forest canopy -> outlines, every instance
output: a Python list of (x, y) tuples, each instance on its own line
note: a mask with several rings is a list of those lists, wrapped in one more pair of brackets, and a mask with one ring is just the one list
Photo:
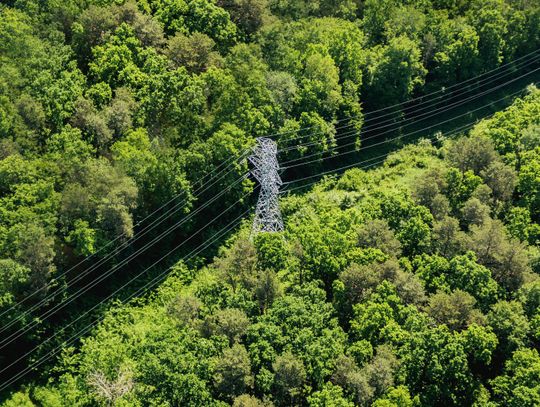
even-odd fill
[[(540, 8), (536, 1), (342, 0), (10, 0), (0, 3), (0, 370), (0, 401), (6, 406), (183, 405), (284, 406), (538, 406), (540, 402), (540, 90), (521, 85), (539, 80)], [(245, 157), (260, 136), (275, 138), (288, 179), (316, 179), (298, 193), (284, 193), (280, 202), (286, 230), (250, 238), (250, 216), (257, 186)], [(370, 147), (370, 160), (385, 158), (369, 171), (353, 161)], [(450, 131), (439, 134), (421, 122), (431, 117), (432, 123), (446, 122)], [(148, 294), (142, 287), (166, 272), (169, 277)], [(244, 215), (241, 226), (228, 234), (219, 232)], [(353, 169), (320, 179), (319, 173), (331, 173), (341, 164)], [(501, 110), (496, 90), (513, 103)], [(101, 321), (84, 334), (78, 334), (92, 321)], [(452, 117), (450, 108), (463, 108), (464, 114)]]
[[(112, 308), (79, 349), (66, 348), (55, 370), (61, 375), (48, 384), (15, 394), (5, 405), (96, 405), (225, 405), (244, 406), (297, 405), (320, 406), (422, 406), (443, 405), (536, 406), (540, 400), (539, 311), (539, 215), (530, 196), (539, 190), (527, 187), (532, 159), (518, 169), (516, 159), (496, 146), (493, 130), (507, 128), (514, 137), (512, 147), (539, 157), (540, 134), (536, 133), (537, 146), (527, 148), (530, 127), (537, 125), (540, 91), (532, 87), (529, 94), (460, 138), (444, 140), (439, 147), (424, 139), (390, 155), (380, 168), (368, 171), (353, 168), (340, 177), (328, 177), (303, 196), (292, 195), (281, 200), (287, 229), (281, 234), (260, 234), (250, 241), (248, 222), (224, 244), (215, 260), (203, 268), (191, 269), (181, 261), (175, 265), (164, 284), (143, 302)], [(515, 194), (502, 196), (498, 188), (511, 182)], [(486, 169), (497, 167), (497, 175)]]

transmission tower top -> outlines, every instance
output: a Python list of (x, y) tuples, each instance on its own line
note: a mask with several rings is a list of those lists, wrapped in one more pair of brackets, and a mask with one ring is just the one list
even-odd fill
[(268, 138), (257, 138), (257, 145), (254, 147), (252, 155), (248, 158), (254, 167), (251, 172), (260, 184), (260, 191), (253, 223), (252, 232), (252, 237), (261, 232), (278, 232), (283, 230), (283, 224), (278, 200), (279, 190), (282, 182), (278, 172), (279, 168), (279, 164), (277, 158), (277, 147), (276, 142)]

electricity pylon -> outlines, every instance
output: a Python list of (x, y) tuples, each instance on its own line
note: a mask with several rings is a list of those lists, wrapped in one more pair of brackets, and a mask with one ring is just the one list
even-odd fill
[(255, 168), (251, 172), (260, 184), (260, 191), (255, 213), (252, 230), (252, 237), (258, 233), (263, 232), (278, 232), (283, 230), (283, 224), (278, 199), (280, 186), (282, 185), (282, 181), (278, 173), (279, 165), (277, 158), (277, 146), (275, 142), (268, 138), (261, 137), (257, 139), (257, 144), (253, 150), (253, 154), (248, 158)]

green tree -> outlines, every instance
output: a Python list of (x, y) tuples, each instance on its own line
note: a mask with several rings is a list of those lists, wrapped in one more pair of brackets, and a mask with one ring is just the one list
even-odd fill
[(450, 332), (446, 326), (443, 325), (432, 329), (422, 329), (413, 333), (399, 353), (402, 364), (402, 370), (406, 377), (405, 381), (412, 394), (419, 394), (421, 404), (429, 405), (434, 403), (451, 406), (455, 405), (472, 404), (475, 396), (475, 381), (469, 366), (468, 352), (458, 334)]
[(17, 300), (18, 296), (23, 292), (23, 288), (28, 284), (30, 272), (30, 269), (19, 264), (13, 260), (9, 259), (0, 259), (0, 274), (2, 278), (0, 281), (0, 307), (3, 308), (11, 307)]
[(230, 20), (230, 16), (228, 12), (211, 1), (203, 0), (170, 0), (160, 1), (150, 0), (150, 4), (155, 16), (164, 26), (165, 32), (169, 35), (179, 32), (187, 33), (196, 31), (206, 34), (216, 41), (222, 47), (226, 47), (234, 43), (237, 33), (237, 29), (234, 23)]
[(351, 407), (355, 405), (345, 398), (343, 394), (343, 390), (338, 386), (334, 385), (331, 383), (326, 383), (322, 389), (313, 393), (312, 395), (308, 397), (308, 403), (310, 407)]
[(314, 52), (306, 57), (303, 68), (302, 78), (298, 95), (298, 108), (299, 112), (316, 112), (321, 116), (327, 120), (331, 119), (333, 115), (337, 110), (341, 102), (341, 87), (339, 83), (339, 71), (331, 57), (317, 52)]
[[(325, 121), (317, 112), (301, 112), (299, 120), (293, 119), (287, 119), (280, 130), (284, 133), (280, 138), (279, 143), (283, 147), (287, 161), (291, 160), (293, 164), (305, 155), (309, 155), (309, 161), (315, 161), (314, 166), (316, 170), (319, 166), (316, 160), (328, 155), (328, 151), (336, 147), (336, 131), (334, 126)], [(309, 144), (309, 147), (302, 146), (298, 146), (298, 139), (302, 139), (302, 144)]]
[(413, 264), (415, 271), (424, 283), (427, 291), (433, 293), (439, 290), (446, 292), (457, 289), (465, 291), (474, 297), (478, 302), (481, 308), (485, 310), (491, 304), (496, 302), (499, 292), (499, 288), (489, 269), (477, 263), (475, 253), (468, 252), (464, 255), (455, 257), (449, 261), (443, 257), (422, 255), (415, 258)]
[(381, 250), (389, 255), (395, 256), (399, 256), (401, 249), (401, 243), (396, 239), (394, 234), (385, 220), (377, 219), (368, 221), (358, 229), (358, 243), (361, 248), (376, 248)]
[(440, 291), (429, 298), (429, 304), (427, 308), (427, 312), (437, 323), (446, 325), (452, 330), (462, 330), (474, 323), (482, 323), (484, 318), (482, 314), (475, 308), (476, 302), (473, 296), (461, 290), (457, 290), (447, 294)]
[(434, 224), (432, 236), (433, 246), (436, 253), (448, 258), (450, 258), (462, 252), (466, 244), (466, 236), (460, 229), (458, 220), (448, 216), (439, 221)]
[(498, 161), (493, 161), (486, 169), (482, 171), (481, 176), (486, 184), (491, 188), (496, 204), (503, 205), (508, 203), (512, 197), (517, 179), (517, 174), (513, 168)]
[(470, 170), (479, 175), (482, 171), (487, 169), (493, 162), (497, 160), (498, 156), (493, 144), (490, 140), (483, 137), (467, 137), (462, 139), (458, 142), (451, 142), (446, 153), (446, 157), (451, 164), (463, 172)]
[(295, 404), (302, 395), (304, 384), (306, 380), (306, 372), (304, 367), (302, 361), (290, 353), (284, 353), (276, 358), (272, 365), (275, 376), (274, 377), (274, 384), (276, 399), (280, 405), (288, 405)]
[(481, 66), (478, 47), (480, 39), (478, 34), (475, 28), (462, 19), (448, 19), (445, 14), (437, 14), (430, 24), (433, 28), (433, 37), (434, 43), (430, 55), (425, 56), (432, 61), (427, 66), (433, 78), (434, 83), (441, 85), (453, 83), (458, 83), (477, 74)]
[(271, 21), (271, 14), (268, 7), (268, 0), (220, 0), (217, 4), (225, 9), (230, 13), (231, 19), (236, 25), (238, 28), (240, 35), (246, 39), (250, 39), (269, 21)]
[(376, 400), (372, 405), (374, 407), (413, 407), (417, 401), (416, 397), (412, 398), (406, 386), (401, 385), (390, 389), (383, 397)]
[(205, 34), (195, 32), (188, 36), (182, 33), (178, 33), (169, 39), (167, 45), (166, 54), (175, 68), (183, 66), (190, 72), (200, 73), (205, 71), (211, 66), (218, 66), (221, 60), (220, 55), (214, 49), (215, 44), (213, 40)]
[(347, 357), (340, 358), (335, 371), (332, 377), (333, 382), (343, 387), (350, 395), (356, 404), (364, 405), (368, 405), (374, 400), (386, 392), (394, 383), (394, 376), (398, 363), (397, 359), (389, 347), (383, 346), (379, 346), (376, 350), (375, 355), (371, 361), (361, 368), (357, 367), (353, 360)]
[(251, 374), (250, 362), (247, 351), (243, 345), (237, 344), (233, 344), (231, 348), (226, 349), (218, 360), (216, 364), (214, 376), (214, 384), (219, 396), (226, 399), (243, 394), (253, 386), (253, 378)]
[(362, 21), (364, 30), (366, 31), (372, 44), (379, 44), (384, 38), (385, 24), (387, 20), (388, 16), (392, 15), (397, 5), (397, 2), (393, 0), (375, 1), (377, 0), (366, 0), (363, 11), (364, 16)]
[(259, 272), (256, 280), (254, 289), (256, 298), (258, 302), (260, 310), (264, 313), (281, 294), (282, 290), (279, 279), (274, 271), (266, 269)]
[(538, 238), (538, 226), (532, 221), (530, 212), (527, 208), (521, 207), (514, 207), (509, 210), (505, 218), (506, 227), (511, 236), (523, 242), (528, 242), (534, 245)]
[(417, 88), (423, 85), (426, 71), (421, 62), (421, 55), (420, 50), (414, 41), (402, 36), (391, 39), (387, 46), (375, 47), (368, 57), (366, 79), (363, 88), (363, 93), (366, 99), (370, 101), (370, 107), (377, 108), (403, 102)]
[(495, 400), (510, 407), (524, 406), (531, 407), (540, 403), (540, 388), (538, 384), (540, 380), (540, 358), (536, 349), (520, 349), (515, 352), (505, 365), (504, 374), (492, 380), (492, 384)]
[(515, 290), (522, 284), (524, 275), (529, 269), (529, 267), (524, 245), (518, 241), (508, 237), (502, 223), (497, 220), (491, 220), (480, 226), (471, 226), (470, 245), (471, 249), (475, 251), (480, 264), (487, 266), (492, 271), (493, 277), (503, 288), (510, 290)]
[[(345, 334), (334, 316), (333, 306), (325, 301), (326, 293), (312, 283), (296, 288), (290, 293), (275, 300), (273, 304), (248, 330), (247, 344), (250, 351), (250, 355), (256, 366), (261, 366), (269, 369), (278, 355), (289, 351), (302, 361), (305, 370), (311, 381), (322, 384), (327, 380), (334, 368), (336, 362), (336, 358), (344, 352), (345, 340)], [(285, 339), (290, 338), (287, 348)]]
[(198, 79), (189, 75), (184, 67), (168, 71), (162, 70), (148, 77), (141, 77), (140, 88), (137, 93), (140, 105), (140, 111), (151, 136), (162, 138), (175, 147), (186, 147), (195, 141), (198, 134), (203, 130), (202, 116), (205, 101), (203, 91), (203, 83)]
[(472, 252), (468, 252), (466, 255), (454, 257), (450, 262), (448, 267), (450, 267), (447, 280), (453, 289), (461, 289), (467, 292), (476, 298), (480, 306), (485, 308), (487, 305), (495, 302), (499, 292), (499, 288), (496, 281), (492, 278), (492, 274), (490, 270), (476, 262), (476, 257)]
[(469, 19), (473, 25), (477, 28), (479, 36), (479, 41), (478, 45), (479, 53), (483, 66), (488, 70), (498, 66), (502, 61), (503, 53), (505, 46), (505, 37), (507, 33), (507, 21), (503, 13), (504, 6), (504, 2), (500, 0), (491, 0), (487, 3), (478, 1), (473, 2), (469, 15)]
[(245, 394), (235, 398), (233, 403), (233, 407), (271, 407), (274, 405), (270, 402), (266, 403), (268, 402), (261, 401), (255, 397), (247, 394)]
[[(133, 180), (127, 177), (116, 168), (112, 167), (108, 161), (104, 159), (89, 160), (84, 166), (79, 176), (78, 182), (72, 182), (63, 189), (59, 212), (59, 220), (63, 228), (67, 230), (73, 230), (78, 221), (81, 226), (80, 220), (86, 221), (92, 229), (96, 229), (96, 248), (100, 247), (108, 241), (121, 236), (128, 238), (133, 235), (133, 222), (132, 211), (136, 207), (138, 190)], [(89, 237), (92, 232), (87, 230), (83, 233)]]
[(490, 207), (483, 203), (477, 197), (472, 197), (466, 201), (460, 211), (460, 218), (466, 227), (468, 228), (471, 226), (480, 226), (489, 219), (490, 215)]
[(540, 215), (540, 180), (538, 175), (540, 167), (540, 160), (537, 158), (540, 151), (540, 147), (536, 147), (536, 149), (531, 151), (524, 155), (523, 160), (524, 163), (520, 170), (518, 177), (518, 184), (517, 189), (522, 194), (523, 200), (529, 208), (534, 219), (538, 219)]
[[(21, 223), (12, 228), (8, 236), (8, 249), (13, 259), (30, 270), (28, 281), (33, 290), (44, 288), (48, 282), (56, 268), (54, 262), (55, 251), (54, 250), (54, 238), (44, 229), (42, 225), (34, 223), (26, 224)], [(45, 293), (41, 291), (42, 295)]]
[(526, 346), (528, 342), (527, 336), (530, 328), (528, 320), (524, 313), (522, 305), (515, 301), (500, 301), (492, 306), (491, 310), (487, 315), (487, 322), (497, 336), (499, 341), (498, 350), (499, 355), (503, 357), (507, 357), (518, 348)]
[(353, 17), (358, 6), (354, 1), (346, 0), (331, 1), (325, 0), (308, 1), (304, 0), (297, 1), (287, 0), (270, 0), (269, 5), (272, 12), (281, 16), (296, 19), (311, 16), (326, 16)]
[(144, 56), (141, 42), (137, 38), (132, 27), (126, 23), (122, 23), (108, 39), (108, 41), (102, 45), (98, 45), (92, 49), (93, 58), (89, 65), (89, 74), (97, 82), (104, 82), (108, 84), (113, 88), (125, 85), (135, 87), (140, 86), (143, 74), (140, 69), (144, 60)]
[(207, 317), (206, 318), (202, 325), (202, 331), (206, 336), (215, 335), (222, 335), (227, 338), (231, 346), (245, 335), (249, 326), (250, 322), (246, 314), (242, 310), (231, 308), (226, 308), (218, 311), (214, 314)]
[(141, 128), (128, 132), (126, 136), (114, 143), (111, 148), (114, 164), (134, 180), (138, 188), (138, 214), (143, 215), (150, 213), (165, 202), (170, 202), (181, 206), (178, 215), (182, 215), (189, 211), (193, 199), (191, 186), (181, 165), (174, 157), (173, 151), (166, 149), (159, 148), (157, 143), (151, 141), (147, 131)]

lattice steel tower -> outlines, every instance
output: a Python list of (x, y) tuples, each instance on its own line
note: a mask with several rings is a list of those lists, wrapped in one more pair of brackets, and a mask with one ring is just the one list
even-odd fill
[(268, 138), (257, 138), (257, 145), (253, 148), (253, 153), (249, 158), (250, 162), (255, 166), (251, 172), (258, 181), (261, 187), (252, 228), (252, 236), (260, 232), (278, 232), (283, 230), (283, 224), (278, 201), (279, 191), (282, 181), (278, 173), (279, 165), (277, 158), (277, 146), (275, 142)]

